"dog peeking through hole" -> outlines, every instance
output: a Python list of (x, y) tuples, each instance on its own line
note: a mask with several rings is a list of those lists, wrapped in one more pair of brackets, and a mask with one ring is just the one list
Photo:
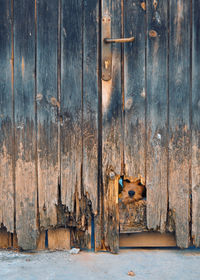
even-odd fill
[(133, 203), (146, 198), (146, 188), (141, 178), (135, 178), (131, 180), (122, 178), (120, 178), (119, 183), (119, 198), (124, 204), (128, 204)]

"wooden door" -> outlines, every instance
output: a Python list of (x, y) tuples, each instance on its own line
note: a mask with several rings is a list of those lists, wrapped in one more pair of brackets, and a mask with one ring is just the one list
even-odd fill
[[(29, 0), (0, 0), (0, 59), (1, 65), (0, 84), (0, 228), (18, 237), (18, 245), (24, 249), (36, 249), (39, 234), (44, 230), (59, 228), (70, 228), (73, 245), (90, 248), (93, 236), (96, 250), (105, 249), (117, 253), (119, 246), (119, 230), (123, 230), (121, 219), (119, 199), (119, 179), (141, 178), (145, 183), (147, 192), (146, 200), (141, 207), (144, 217), (139, 231), (175, 232), (177, 245), (182, 248), (193, 244), (200, 247), (200, 220), (199, 216), (200, 202), (200, 130), (199, 123), (200, 85), (199, 80), (200, 70), (199, 1), (167, 0)], [(105, 64), (110, 73), (110, 78), (103, 77), (103, 18), (110, 18), (111, 38), (124, 38), (135, 37), (135, 41), (123, 44), (111, 43), (111, 63)], [(128, 225), (130, 231), (134, 231), (134, 218)], [(126, 213), (130, 217), (130, 209), (125, 207)]]
[[(105, 247), (113, 252), (117, 252), (119, 245), (119, 230), (132, 232), (136, 230), (145, 231), (171, 232), (175, 234), (177, 246), (184, 248), (194, 244), (199, 247), (198, 229), (199, 221), (197, 213), (199, 206), (199, 176), (200, 172), (199, 149), (199, 131), (197, 107), (195, 103), (200, 98), (196, 78), (198, 57), (197, 50), (199, 39), (197, 28), (199, 24), (196, 11), (199, 7), (196, 1), (189, 2), (179, 1), (151, 0), (146, 1), (140, 0), (114, 0), (102, 0), (102, 17), (109, 16), (111, 20), (111, 38), (135, 37), (134, 42), (122, 44), (112, 43), (112, 74), (109, 80), (102, 79), (102, 167), (104, 202), (104, 237)], [(130, 180), (139, 177), (145, 182), (147, 194), (145, 202), (140, 206), (141, 216), (143, 220), (138, 228), (134, 223), (135, 216), (133, 207), (127, 206), (121, 207), (118, 197), (118, 182), (120, 175)], [(122, 219), (128, 220), (127, 225)]]

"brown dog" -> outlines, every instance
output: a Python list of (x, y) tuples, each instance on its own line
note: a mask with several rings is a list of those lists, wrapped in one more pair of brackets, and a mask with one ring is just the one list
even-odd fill
[(145, 186), (141, 183), (141, 179), (136, 179), (135, 181), (131, 182), (128, 180), (124, 180), (123, 183), (123, 189), (121, 193), (120, 197), (123, 203), (126, 204), (133, 203), (142, 199), (145, 197), (146, 197), (146, 190)]

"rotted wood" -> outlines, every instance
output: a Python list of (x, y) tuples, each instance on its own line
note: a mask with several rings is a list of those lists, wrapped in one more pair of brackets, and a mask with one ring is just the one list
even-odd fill
[(190, 2), (181, 1), (170, 1), (169, 44), (169, 128), (169, 205), (169, 209), (175, 218), (175, 227), (177, 246), (184, 248), (188, 247), (190, 243), (190, 237), (189, 239), (190, 229), (189, 225), (190, 221), (190, 167), (191, 160), (190, 141), (190, 118), (189, 114), (190, 94), (190, 21), (191, 17), (190, 10)]
[(18, 243), (16, 234), (11, 233), (7, 231), (6, 227), (1, 227), (0, 230), (0, 249), (18, 249)]
[(128, 37), (135, 36), (135, 40), (131, 43), (124, 44), (124, 153), (125, 175), (137, 177), (139, 174), (145, 177), (145, 102), (146, 98), (145, 79), (145, 32), (146, 10), (145, 2), (135, 0), (131, 1), (124, 1), (124, 37)]
[(16, 231), (18, 239), (18, 245), (24, 249), (36, 249), (37, 231), (37, 192), (36, 159), (36, 133), (35, 110), (35, 1), (31, 1), (19, 0), (18, 2), (14, 1), (14, 54), (15, 58), (14, 69), (14, 82), (15, 126), (15, 155), (16, 191)]
[[(109, 249), (113, 252), (117, 252), (118, 248), (118, 224), (117, 209), (115, 209), (116, 197), (113, 197), (113, 202), (110, 201), (110, 206), (108, 205), (109, 201), (106, 200), (111, 194), (110, 188), (114, 187), (114, 181), (108, 182), (108, 170), (112, 171), (116, 174), (121, 174), (121, 163), (123, 146), (122, 137), (122, 106), (121, 83), (121, 44), (112, 44), (112, 78), (108, 81), (102, 80), (102, 172), (103, 182), (104, 204), (104, 215), (104, 231), (105, 247)], [(112, 32), (111, 37), (114, 38), (121, 38), (121, 0), (114, 1), (106, 0), (102, 2), (102, 15), (110, 15), (111, 17)]]
[(168, 188), (167, 184), (168, 168), (168, 87), (168, 82), (167, 78), (168, 74), (168, 5), (167, 1), (161, 0), (156, 2), (150, 1), (147, 4), (147, 85), (147, 94), (146, 98), (147, 102), (147, 154), (146, 172), (147, 202), (147, 224), (149, 229), (158, 230), (164, 232), (166, 228), (168, 201)]
[(71, 232), (71, 245), (73, 246), (77, 246), (83, 248), (90, 249), (91, 247), (92, 229), (92, 219), (93, 215), (92, 210), (92, 204), (90, 200), (85, 196), (83, 195), (80, 199), (77, 192), (74, 197), (74, 207), (71, 212), (69, 211), (67, 206), (63, 204), (58, 204), (57, 207), (57, 212), (58, 222), (57, 227), (60, 227), (69, 228)]
[(61, 98), (60, 113), (61, 135), (61, 197), (62, 203), (68, 207), (69, 211), (72, 211), (74, 207), (74, 195), (77, 191), (80, 199), (81, 195), (81, 190), (82, 142), (82, 22), (83, 10), (82, 1), (76, 0), (70, 0), (68, 1), (62, 1), (61, 18), (61, 58), (62, 56), (61, 65)]
[(193, 10), (192, 19), (193, 19), (192, 26), (192, 66), (193, 64), (192, 73), (192, 83), (193, 81), (192, 88), (192, 236), (193, 242), (195, 246), (200, 246), (200, 214), (199, 216), (200, 210), (200, 113), (199, 115), (200, 107), (200, 92), (199, 94), (200, 84), (199, 78), (200, 72), (200, 55), (199, 51), (200, 47), (200, 16), (199, 18), (200, 2), (197, 0), (192, 1), (193, 7), (192, 12)]
[(104, 249), (111, 251), (113, 253), (118, 253), (119, 247), (119, 208), (118, 204), (119, 182), (120, 175), (115, 175), (115, 173), (111, 170), (109, 170), (107, 174), (107, 187), (104, 194), (104, 239)]
[(147, 231), (147, 226), (146, 207), (146, 201), (142, 200), (140, 200), (140, 201), (126, 205), (119, 201), (119, 218), (120, 230), (120, 234), (123, 233), (127, 233), (140, 232)]
[(12, 8), (11, 1), (5, 1), (1, 0), (0, 3), (0, 51), (1, 70), (0, 81), (0, 227), (2, 223), (6, 227), (9, 232), (14, 232), (14, 201), (15, 191), (14, 193), (13, 162), (14, 149), (13, 144), (13, 100), (12, 96), (13, 90), (13, 60), (12, 37)]
[(58, 165), (58, 134), (57, 113), (60, 107), (60, 105), (57, 94), (57, 49), (58, 41), (57, 43), (58, 33), (58, 1), (45, 1), (37, 1), (37, 4), (37, 61), (37, 93), (36, 97), (37, 105), (37, 128), (38, 166), (38, 187), (39, 203), (40, 227), (46, 228), (49, 226), (55, 226), (57, 223), (57, 216), (56, 205), (58, 201), (58, 185), (59, 181), (58, 178), (59, 174)]

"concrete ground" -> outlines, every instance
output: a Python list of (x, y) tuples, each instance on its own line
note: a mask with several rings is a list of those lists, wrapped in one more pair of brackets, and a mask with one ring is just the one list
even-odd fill
[[(48, 252), (48, 251), (36, 253), (21, 253), (9, 251), (0, 251), (0, 280), (30, 280), (57, 280), (64, 280), (68, 279), (72, 280), (81, 279), (79, 280), (102, 279), (115, 279), (124, 280), (133, 279), (137, 280), (141, 279), (156, 280), (187, 280), (193, 280), (200, 279), (200, 250), (194, 249), (182, 250), (164, 249), (160, 250), (156, 249), (133, 249), (129, 250), (120, 250), (119, 255), (113, 255), (109, 253), (105, 253), (81, 252), (76, 255), (72, 255), (68, 252)], [(133, 277), (128, 275), (128, 271), (133, 271), (136, 275)]]

